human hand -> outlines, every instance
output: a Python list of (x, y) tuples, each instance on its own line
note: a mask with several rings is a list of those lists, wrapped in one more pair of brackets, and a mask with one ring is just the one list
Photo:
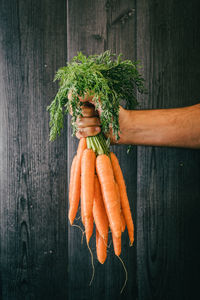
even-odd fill
[[(77, 130), (76, 137), (80, 139), (80, 138), (90, 136), (94, 136), (101, 132), (99, 113), (101, 112), (95, 109), (95, 106), (93, 100), (92, 102), (93, 97), (87, 95), (83, 98), (79, 97), (80, 101), (84, 102), (84, 103), (81, 108), (82, 108), (82, 115), (84, 116), (79, 116), (76, 121), (77, 126)], [(68, 95), (69, 101), (71, 98), (71, 93), (69, 93)]]
[(98, 111), (96, 110), (94, 105), (87, 101), (86, 101), (82, 107), (82, 114), (83, 116), (78, 117), (76, 122), (77, 124), (77, 130), (76, 137), (80, 139), (80, 138), (90, 136), (94, 136), (101, 132), (101, 127), (99, 115)]
[[(101, 108), (96, 109), (95, 104), (93, 100), (93, 96), (84, 95), (86, 96), (84, 98), (80, 97), (79, 96), (80, 101), (84, 102), (83, 106), (82, 107), (82, 117), (78, 117), (76, 122), (77, 124), (77, 130), (76, 137), (80, 139), (80, 138), (90, 136), (94, 136), (101, 132), (100, 116), (101, 112)], [(118, 143), (121, 144), (126, 142), (125, 138), (126, 124), (128, 121), (127, 116), (128, 118), (128, 111), (124, 109), (120, 106), (119, 115), (119, 122), (120, 128), (119, 137), (120, 137), (118, 141), (114, 138), (111, 127), (109, 134), (105, 135), (110, 138), (112, 144)], [(69, 100), (71, 97), (71, 93), (69, 93), (68, 96)]]

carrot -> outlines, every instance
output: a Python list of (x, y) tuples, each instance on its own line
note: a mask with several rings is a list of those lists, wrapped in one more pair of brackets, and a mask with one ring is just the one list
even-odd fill
[(98, 177), (95, 174), (95, 190), (94, 195), (93, 214), (95, 223), (97, 228), (100, 235), (105, 239), (108, 234), (109, 224), (108, 219), (105, 208), (102, 196), (101, 189)]
[(121, 208), (121, 203), (120, 196), (119, 187), (117, 183), (118, 182), (115, 182), (117, 194), (120, 207), (121, 222), (121, 231), (124, 232), (125, 230), (125, 225), (126, 227), (125, 220), (123, 214), (123, 212)]
[(125, 231), (126, 225), (125, 219), (123, 213), (123, 211), (121, 211), (121, 219), (122, 229), (121, 229), (123, 233)]
[(86, 148), (86, 138), (81, 138), (83, 139), (80, 139), (78, 148), (77, 152), (76, 165), (73, 176), (74, 177), (73, 182), (70, 198), (69, 218), (71, 224), (72, 226), (74, 219), (75, 219), (78, 208), (80, 198), (80, 194), (81, 178), (80, 179), (81, 171), (81, 161), (83, 152)]
[(118, 160), (115, 154), (111, 152), (110, 155), (111, 155), (111, 159), (114, 175), (119, 187), (121, 202), (122, 209), (126, 224), (128, 231), (130, 242), (132, 246), (134, 239), (134, 227), (130, 209), (129, 203), (127, 195), (125, 182), (123, 176)]
[(77, 155), (75, 155), (72, 162), (70, 173), (70, 177), (69, 192), (69, 204), (71, 201), (71, 197), (72, 191), (74, 180), (74, 178), (75, 168)]
[[(121, 236), (118, 238), (114, 236), (116, 235), (112, 234), (112, 237), (114, 249), (115, 255), (119, 256), (121, 253)], [(120, 202), (120, 197), (119, 188), (117, 183), (115, 180), (115, 185), (117, 196), (118, 204), (119, 202), (120, 211), (121, 227), (121, 231), (123, 232), (122, 216), (122, 212)]]
[(82, 187), (81, 190), (81, 217), (82, 223), (85, 227), (85, 223), (83, 211), (83, 207), (82, 194)]
[(112, 234), (112, 237), (114, 249), (115, 255), (119, 256), (121, 253), (121, 237), (117, 238), (118, 237), (114, 237), (116, 236)]
[(81, 206), (80, 204), (81, 208), (80, 206), (81, 210), (81, 217), (82, 223), (84, 226), (85, 228), (85, 223), (83, 209), (83, 202), (82, 197), (83, 199), (82, 195), (83, 189), (81, 186), (81, 198), (80, 202)]
[(85, 228), (86, 238), (87, 244), (89, 244), (89, 241), (92, 235), (93, 231), (93, 220), (94, 222), (93, 216), (89, 216), (91, 217), (85, 217), (84, 221), (85, 225), (84, 223)]
[(98, 177), (100, 182), (103, 198), (104, 203), (109, 221), (112, 233), (117, 237), (121, 237), (121, 226), (120, 209), (118, 201), (117, 196), (114, 177), (113, 171), (110, 159), (107, 155), (103, 154), (97, 157), (96, 164), (96, 169)]
[(83, 217), (85, 224), (86, 239), (88, 244), (92, 234), (93, 224), (93, 211), (94, 189), (94, 185), (95, 165), (96, 157), (95, 152), (91, 149), (85, 149), (83, 153), (81, 164), (81, 191), (82, 201), (83, 213)]
[(107, 257), (107, 247), (108, 235), (104, 238), (100, 235), (97, 228), (96, 229), (96, 247), (97, 257), (98, 261), (102, 264), (104, 263)]

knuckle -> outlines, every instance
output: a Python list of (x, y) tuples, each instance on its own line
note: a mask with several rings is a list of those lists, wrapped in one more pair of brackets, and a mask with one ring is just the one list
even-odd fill
[(83, 127), (84, 125), (84, 118), (83, 118), (80, 116), (79, 116), (76, 121), (77, 126), (79, 127)]
[(78, 127), (82, 127), (81, 126), (83, 122), (80, 120), (79, 119), (76, 123)]
[(79, 128), (78, 132), (79, 136), (84, 137), (88, 136), (87, 135), (86, 132), (84, 128)]
[(95, 119), (95, 124), (100, 125), (100, 119), (97, 117), (93, 118)]
[(78, 116), (76, 120), (77, 123), (82, 120), (82, 117), (80, 116)]
[(78, 131), (76, 134), (76, 136), (79, 140), (81, 137), (81, 136)]
[(77, 123), (79, 129), (80, 128), (85, 128), (86, 126), (85, 122), (83, 121), (85, 120), (82, 120)]

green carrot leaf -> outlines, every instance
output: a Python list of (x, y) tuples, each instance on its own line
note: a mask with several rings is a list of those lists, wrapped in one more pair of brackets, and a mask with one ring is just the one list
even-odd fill
[[(73, 112), (72, 121), (73, 134), (75, 134), (77, 130), (76, 125), (76, 120), (78, 116), (81, 116), (81, 103), (78, 96), (84, 97), (85, 94), (93, 95), (97, 106), (101, 106), (102, 112), (100, 118), (103, 133), (108, 133), (111, 127), (116, 139), (119, 139), (119, 105), (124, 102), (127, 109), (134, 109), (137, 104), (136, 92), (145, 93), (144, 80), (138, 70), (139, 66), (138, 62), (136, 62), (129, 60), (122, 60), (122, 53), (118, 57), (108, 50), (99, 55), (94, 55), (86, 56), (80, 52), (65, 66), (59, 69), (56, 74), (54, 80), (59, 80), (59, 89), (54, 99), (47, 109), (50, 113), (50, 140), (53, 141), (60, 134), (63, 127), (64, 116), (71, 111)], [(70, 101), (68, 98), (69, 91), (72, 95)]]

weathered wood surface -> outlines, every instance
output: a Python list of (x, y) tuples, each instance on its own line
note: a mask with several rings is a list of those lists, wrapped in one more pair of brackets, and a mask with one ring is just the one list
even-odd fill
[[(122, 1), (95, 1), (89, 0), (85, 1), (83, 6), (79, 0), (68, 1), (68, 58), (69, 60), (80, 51), (87, 55), (92, 54), (97, 54), (109, 49), (118, 54), (122, 52), (125, 58), (134, 59), (136, 51), (135, 34), (135, 2), (130, 0)], [(121, 264), (114, 254), (112, 244), (108, 252), (108, 258), (103, 266), (96, 260), (95, 241), (95, 233), (90, 245), (94, 255), (95, 276), (90, 288), (88, 285), (91, 277), (92, 271), (90, 254), (85, 241), (81, 246), (81, 231), (77, 228), (68, 226), (68, 232), (69, 249), (68, 252), (69, 276), (68, 280), (69, 284), (69, 288), (68, 295), (70, 300), (81, 299), (123, 299), (131, 299), (136, 298), (137, 294), (136, 279), (136, 246), (130, 248), (127, 233), (123, 238), (122, 258), (127, 268), (129, 278), (126, 288), (121, 296), (120, 291), (125, 279), (125, 274)], [(128, 157), (126, 154), (126, 147), (121, 146), (114, 148), (122, 166), (128, 188), (128, 194), (130, 199), (132, 211), (135, 212), (136, 196), (136, 149)], [(77, 147), (77, 142), (71, 135), (70, 121), (69, 119), (68, 134), (68, 152), (69, 168)], [(77, 224), (81, 225), (81, 221), (77, 221)], [(126, 36), (127, 42), (124, 39)]]
[[(179, 299), (199, 299), (199, 288), (198, 284), (200, 272), (200, 245), (198, 237), (200, 236), (200, 154), (200, 150), (172, 149), (153, 147), (138, 147), (138, 154), (137, 159), (138, 163), (137, 176), (138, 187), (137, 208), (137, 272), (139, 295), (139, 299), (147, 300), (166, 299), (170, 300)], [(199, 30), (200, 26), (199, 11), (199, 1), (143, 1), (137, 1), (137, 58), (141, 60), (144, 67), (144, 74), (149, 94), (140, 98), (141, 107), (145, 109), (152, 108), (163, 108), (178, 107), (200, 103), (200, 72), (198, 66), (200, 62), (200, 39)]]
[(56, 86), (52, 81), (56, 69), (64, 64), (67, 58), (66, 13), (66, 1), (19, 1), (1, 0), (0, 5), (0, 94), (0, 125), (0, 199), (1, 203), (0, 220), (1, 229), (0, 234), (0, 253), (1, 257), (0, 266), (0, 299), (7, 300), (40, 299), (67, 299), (67, 244), (66, 195), (67, 183), (66, 179), (67, 169), (67, 138), (66, 134), (52, 144), (49, 143), (49, 130), (48, 126), (49, 116), (46, 108), (56, 91)]
[(199, 255), (200, 251), (198, 239), (200, 235), (200, 155), (198, 150), (179, 149), (152, 147), (136, 147), (127, 157), (125, 146), (115, 146), (114, 150), (118, 155), (125, 177), (137, 232), (135, 247), (128, 247), (128, 237), (124, 239), (122, 257), (127, 267), (129, 279), (123, 294), (119, 294), (124, 278), (123, 268), (113, 253), (112, 245), (109, 250), (107, 262), (102, 266), (96, 260), (94, 238), (91, 243), (95, 261), (95, 275), (92, 285), (88, 286), (92, 272), (90, 255), (85, 242), (81, 243), (81, 233), (78, 228), (69, 226), (66, 218), (67, 210), (67, 186), (71, 162), (77, 147), (77, 140), (71, 136), (70, 117), (61, 136), (55, 143), (49, 143), (48, 138), (49, 131), (48, 126), (49, 117), (46, 107), (56, 93), (57, 86), (52, 81), (56, 70), (79, 51), (89, 54), (100, 53), (108, 48), (117, 53), (122, 52), (126, 58), (141, 60), (148, 90), (148, 94), (139, 98), (142, 108), (167, 108), (194, 104), (199, 102), (200, 88), (200, 38), (199, 1), (115, 0), (94, 0), (22, 1), (0, 0), (0, 300), (44, 299), (78, 300), (99, 299), (128, 299), (150, 300), (197, 299), (200, 259)]

